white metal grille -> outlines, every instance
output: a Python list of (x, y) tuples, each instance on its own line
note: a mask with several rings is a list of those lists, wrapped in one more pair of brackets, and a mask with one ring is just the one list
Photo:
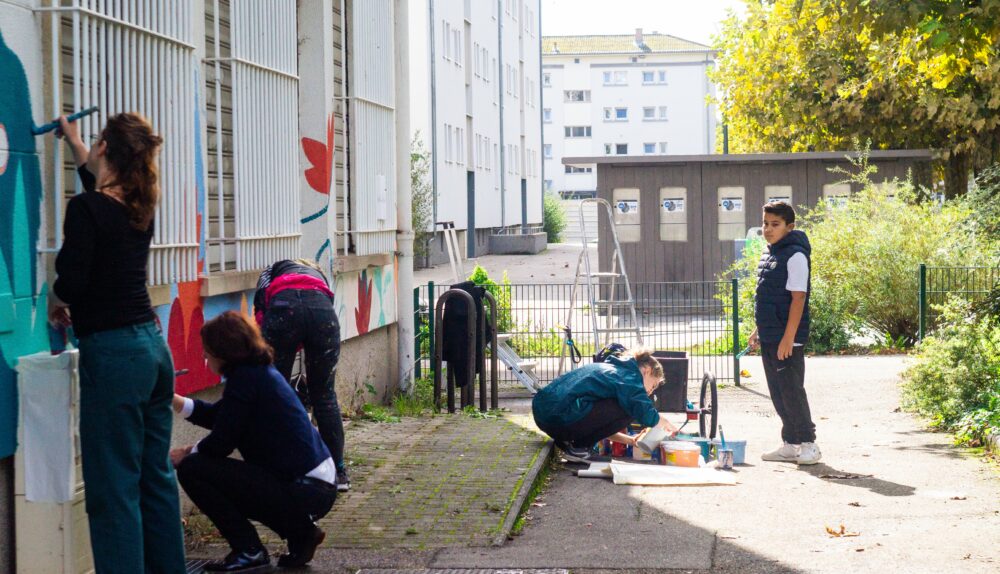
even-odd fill
[[(209, 270), (257, 270), (278, 259), (298, 257), (300, 247), (300, 205), (298, 167), (298, 102), (296, 2), (292, 0), (269, 1), (257, 0), (224, 1), (212, 0), (213, 30), (208, 30), (214, 41), (214, 57), (205, 59), (212, 71), (216, 119), (209, 124), (215, 126), (214, 190), (210, 212), (213, 216)], [(231, 191), (226, 179), (232, 173)]]
[[(198, 234), (196, 219), (196, 191), (194, 168), (194, 47), (192, 43), (191, 2), (187, 0), (54, 0), (40, 11), (52, 11), (52, 82), (63, 89), (52, 90), (53, 110), (66, 114), (97, 105), (101, 111), (81, 120), (81, 134), (87, 144), (97, 135), (109, 116), (122, 112), (135, 111), (147, 117), (165, 141), (160, 157), (161, 200), (156, 214), (154, 238), (150, 256), (149, 283), (153, 285), (195, 280), (197, 276)], [(80, 186), (71, 157), (64, 157), (60, 146), (56, 146), (56, 163), (55, 188), (62, 191), (64, 201), (68, 192), (80, 193)], [(61, 242), (61, 218), (63, 200), (55, 203), (54, 232), (57, 245)]]
[(395, 252), (396, 219), (394, 91), (393, 0), (366, 0), (352, 4), (352, 20), (351, 39), (353, 54), (351, 81), (352, 125), (352, 198), (353, 230), (357, 255), (364, 255)]

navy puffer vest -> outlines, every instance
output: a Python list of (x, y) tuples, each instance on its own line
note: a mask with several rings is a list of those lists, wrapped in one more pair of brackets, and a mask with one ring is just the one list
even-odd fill
[[(760, 260), (758, 267), (758, 276), (755, 301), (755, 319), (761, 343), (778, 344), (783, 337), (788, 320), (791, 303), (791, 293), (786, 288), (788, 277), (788, 261), (795, 253), (803, 253), (809, 262), (811, 276), (811, 247), (805, 232), (793, 229), (788, 235), (765, 251)], [(810, 322), (809, 301), (810, 285), (802, 318), (795, 336), (795, 343), (805, 344), (808, 338)]]

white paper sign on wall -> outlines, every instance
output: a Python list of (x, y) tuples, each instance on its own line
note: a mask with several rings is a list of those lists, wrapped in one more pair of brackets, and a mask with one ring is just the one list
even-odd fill
[(684, 199), (680, 198), (665, 198), (662, 203), (662, 209), (667, 212), (685, 212), (685, 203)]
[(628, 214), (633, 215), (638, 213), (638, 200), (619, 200), (616, 204), (615, 208), (619, 214)]
[(719, 205), (723, 211), (734, 212), (743, 212), (743, 199), (736, 197), (723, 197)]

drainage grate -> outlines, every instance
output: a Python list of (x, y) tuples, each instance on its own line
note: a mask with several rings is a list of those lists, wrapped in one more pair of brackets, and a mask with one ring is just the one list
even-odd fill
[(196, 560), (187, 560), (186, 565), (186, 570), (185, 574), (201, 574), (203, 571), (203, 567), (210, 562), (210, 560), (202, 559), (198, 559)]

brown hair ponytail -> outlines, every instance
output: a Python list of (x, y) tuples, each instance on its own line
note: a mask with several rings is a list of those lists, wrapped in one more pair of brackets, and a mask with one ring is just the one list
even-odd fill
[(134, 228), (145, 231), (151, 224), (160, 195), (157, 158), (158, 152), (163, 140), (159, 135), (155, 134), (151, 125), (147, 119), (137, 113), (127, 112), (110, 117), (99, 139), (107, 144), (105, 156), (114, 173), (114, 179), (108, 184), (122, 187), (123, 201), (129, 213), (130, 223)]
[(634, 358), (639, 367), (646, 366), (650, 368), (653, 375), (661, 380), (664, 376), (663, 368), (659, 361), (653, 356), (650, 349), (643, 347), (637, 347), (629, 350), (628, 354)]

